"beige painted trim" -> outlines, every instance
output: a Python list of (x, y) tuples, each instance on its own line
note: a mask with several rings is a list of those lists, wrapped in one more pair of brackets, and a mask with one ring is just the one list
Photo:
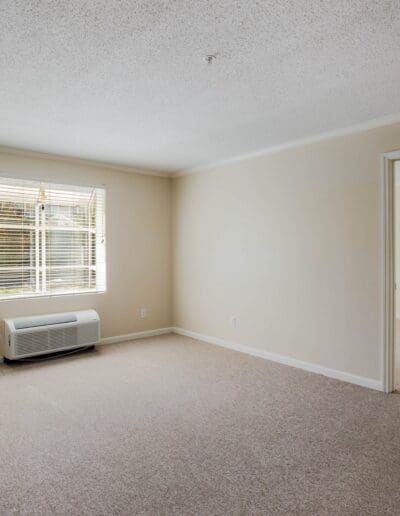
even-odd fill
[(170, 177), (175, 171), (161, 170), (155, 170), (132, 166), (86, 159), (69, 156), (55, 154), (36, 151), (5, 146), (0, 146), (0, 153), (29, 158), (38, 159), (42, 159), (54, 161), (60, 161), (70, 163), (77, 165), (90, 166), (112, 170), (121, 172), (155, 176), (158, 177)]
[(343, 128), (331, 131), (315, 134), (307, 137), (294, 140), (279, 145), (268, 147), (263, 149), (229, 158), (211, 163), (206, 164), (188, 169), (171, 173), (171, 176), (174, 178), (205, 171), (218, 167), (236, 163), (242, 161), (280, 152), (294, 148), (301, 147), (310, 144), (333, 139), (343, 136), (362, 132), (392, 124), (400, 123), (400, 113), (381, 117)]
[(382, 282), (383, 296), (382, 310), (383, 330), (383, 370), (382, 374), (384, 391), (388, 393), (393, 392), (394, 388), (395, 315), (395, 234), (394, 230), (395, 218), (394, 204), (395, 200), (394, 195), (394, 186), (395, 182), (393, 161), (400, 159), (400, 151), (394, 151), (382, 155), (382, 216), (383, 228), (382, 232), (383, 240), (382, 248), (383, 260), (383, 277)]
[(306, 362), (290, 357), (243, 345), (222, 339), (175, 327), (171, 330), (177, 334), (189, 337), (201, 341), (251, 355), (282, 364), (304, 370), (338, 380), (368, 388), (380, 391), (384, 389), (381, 381), (371, 378), (364, 377), (346, 372), (325, 367), (314, 363)]

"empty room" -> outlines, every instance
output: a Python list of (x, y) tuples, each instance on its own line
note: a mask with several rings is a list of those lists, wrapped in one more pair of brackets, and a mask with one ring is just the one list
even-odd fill
[(141, 515), (145, 516), (400, 515), (400, 212), (400, 3), (396, 0), (69, 0), (0, 0), (0, 515)]

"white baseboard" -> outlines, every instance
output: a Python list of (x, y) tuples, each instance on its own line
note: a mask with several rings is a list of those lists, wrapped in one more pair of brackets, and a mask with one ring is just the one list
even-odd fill
[[(102, 338), (99, 344), (104, 345), (162, 335), (170, 333), (174, 333), (185, 336), (233, 350), (266, 359), (275, 362), (294, 367), (325, 376), (350, 383), (380, 391), (385, 390), (381, 381), (329, 368), (312, 363), (301, 361), (297, 359), (251, 347), (246, 346), (233, 342), (176, 327), (168, 327), (157, 329), (138, 332), (122, 335)], [(0, 355), (0, 364), (4, 361)]]
[[(122, 335), (102, 338), (98, 345), (104, 345), (133, 340), (161, 335), (165, 334), (172, 333), (172, 328), (168, 327), (167, 328), (163, 328), (138, 332)], [(0, 363), (4, 363), (4, 358), (0, 356)]]
[(246, 346), (236, 343), (190, 331), (180, 328), (175, 327), (170, 330), (177, 334), (190, 337), (198, 340), (213, 344), (233, 350), (259, 357), (275, 362), (294, 367), (342, 381), (373, 389), (379, 391), (383, 391), (384, 387), (381, 381), (329, 368), (312, 363), (303, 361), (293, 358), (259, 349)]
[(102, 338), (99, 344), (103, 345), (121, 342), (139, 339), (143, 338), (156, 336), (171, 333), (173, 330), (169, 327), (163, 328), (132, 333), (123, 335)]

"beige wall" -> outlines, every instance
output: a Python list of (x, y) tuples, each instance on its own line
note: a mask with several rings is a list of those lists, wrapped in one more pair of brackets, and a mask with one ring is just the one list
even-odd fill
[[(380, 153), (400, 148), (400, 124), (221, 166), (201, 173), (173, 179), (126, 173), (95, 166), (0, 153), (0, 173), (13, 176), (92, 185), (105, 184), (107, 192), (107, 293), (98, 294), (0, 301), (0, 317), (91, 308), (98, 309), (102, 319), (102, 335), (106, 337), (173, 325), (189, 330), (331, 368), (375, 379), (381, 378), (381, 216)], [(149, 308), (149, 318), (139, 319), (139, 307)], [(230, 326), (231, 316), (237, 317), (237, 328)]]
[[(18, 156), (0, 152), (0, 173), (13, 177), (52, 180), (69, 184), (106, 185), (106, 220), (107, 292), (103, 294), (87, 294), (41, 298), (0, 301), (0, 319), (21, 315), (95, 308), (101, 315), (103, 337), (114, 336), (150, 329), (169, 327), (171, 322), (171, 179), (124, 172), (60, 161)], [(138, 313), (139, 307), (146, 307), (149, 311), (148, 318), (140, 319)]]
[[(400, 125), (394, 125), (221, 166), (211, 170), (175, 179), (173, 183), (173, 244), (174, 264), (173, 317), (175, 326), (331, 368), (375, 379), (381, 379), (381, 300), (382, 290), (380, 153), (400, 148)], [(230, 316), (237, 316), (237, 329), (229, 325)]]

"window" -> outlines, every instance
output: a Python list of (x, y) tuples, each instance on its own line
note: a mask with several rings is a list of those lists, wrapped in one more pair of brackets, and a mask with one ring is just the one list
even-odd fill
[(78, 187), (40, 182), (0, 178), (0, 298), (34, 296), (86, 292), (100, 292), (105, 290), (105, 190), (101, 188)]

